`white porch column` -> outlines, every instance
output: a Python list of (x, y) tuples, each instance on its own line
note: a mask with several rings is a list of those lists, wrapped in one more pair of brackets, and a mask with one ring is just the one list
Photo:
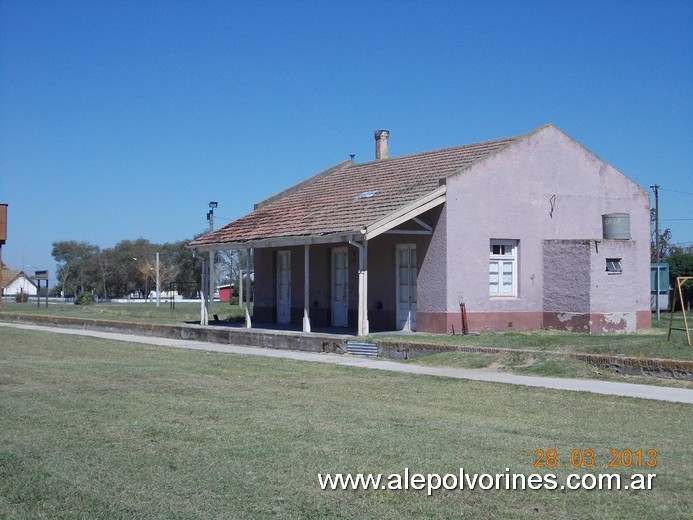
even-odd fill
[(310, 248), (310, 244), (305, 244), (304, 247), (304, 305), (303, 328), (303, 332), (311, 332), (310, 320), (309, 316), (310, 300), (309, 282), (310, 272), (309, 256)]
[(239, 310), (243, 308), (243, 302), (246, 300), (243, 300), (243, 259), (242, 257), (243, 253), (243, 249), (238, 249), (238, 306)]
[(359, 252), (359, 289), (358, 324), (358, 336), (365, 336), (369, 334), (369, 325), (367, 309), (368, 269), (367, 271), (368, 243), (364, 236), (363, 244), (353, 241), (348, 242), (358, 248)]
[(249, 311), (250, 293), (251, 292), (250, 287), (251, 260), (250, 249), (246, 249), (246, 276), (247, 276), (245, 312), (245, 318), (246, 328), (251, 328), (252, 326), (251, 319)]
[(213, 306), (215, 287), (215, 267), (214, 263), (215, 259), (215, 251), (209, 251), (209, 261), (208, 286), (209, 288), (207, 298), (208, 296), (207, 312), (208, 316), (213, 313)]
[(363, 290), (360, 296), (359, 303), (359, 307), (362, 308), (361, 315), (362, 313), (362, 320), (359, 326), (359, 335), (366, 336), (369, 334), (369, 324), (367, 307), (368, 295), (368, 241), (364, 239), (363, 247), (361, 253), (363, 258), (359, 275), (362, 278)]
[(201, 281), (200, 300), (201, 304), (200, 325), (208, 325), (207, 293), (208, 289), (207, 279), (208, 273), (205, 257), (204, 256), (200, 259), (202, 260), (201, 273)]

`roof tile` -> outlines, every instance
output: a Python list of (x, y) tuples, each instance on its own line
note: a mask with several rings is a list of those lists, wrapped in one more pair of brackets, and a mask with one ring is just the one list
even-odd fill
[[(241, 243), (285, 237), (299, 237), (356, 232), (427, 195), (439, 187), (441, 180), (515, 142), (519, 137), (508, 138), (362, 163), (347, 163), (342, 167), (335, 167), (272, 197), (252, 212), (191, 242), (191, 247), (227, 243)], [(358, 197), (372, 191), (372, 196)]]

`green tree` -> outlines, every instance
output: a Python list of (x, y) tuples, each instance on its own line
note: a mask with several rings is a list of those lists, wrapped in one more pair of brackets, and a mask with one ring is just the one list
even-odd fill
[(187, 297), (192, 297), (196, 295), (200, 288), (202, 262), (200, 258), (193, 255), (192, 251), (186, 247), (190, 240), (183, 240), (181, 241), (164, 245), (162, 249), (162, 255), (166, 256), (167, 260), (174, 269), (173, 281), (178, 292)]
[(159, 273), (162, 292), (168, 290), (171, 283), (175, 283), (178, 291), (187, 296), (194, 296), (199, 289), (201, 274), (201, 261), (186, 247), (190, 240), (183, 240), (173, 243), (157, 244), (143, 238), (132, 240), (123, 240), (113, 247), (101, 250), (98, 246), (76, 240), (53, 242), (52, 255), (57, 264), (58, 282), (64, 296), (72, 296), (86, 290), (93, 290), (102, 298), (124, 296), (135, 291), (145, 294), (147, 288), (154, 290), (156, 282), (156, 252), (160, 253)]
[(57, 277), (62, 286), (62, 292), (63, 296), (73, 295), (95, 286), (94, 276), (96, 256), (99, 252), (99, 247), (86, 242), (70, 240), (53, 242), (51, 254), (57, 264)]
[[(667, 257), (678, 250), (677, 246), (671, 243), (672, 235), (670, 228), (666, 228), (660, 233), (658, 245), (659, 247), (659, 257), (663, 263), (665, 262)], [(657, 262), (657, 248), (656, 235), (653, 231), (651, 246), (651, 262)]]
[[(670, 268), (671, 285), (676, 290), (676, 277), (693, 276), (693, 254), (677, 251), (667, 258)], [(693, 281), (689, 281), (682, 286), (683, 300), (683, 305), (690, 310), (693, 305)], [(675, 296), (672, 293), (672, 298)], [(677, 304), (677, 309), (679, 308)]]

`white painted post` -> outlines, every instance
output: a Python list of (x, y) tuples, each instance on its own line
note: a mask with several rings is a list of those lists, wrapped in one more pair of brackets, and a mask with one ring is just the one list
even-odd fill
[(305, 243), (304, 248), (304, 307), (303, 328), (303, 332), (311, 333), (311, 328), (309, 315), (310, 301), (309, 283), (310, 271), (309, 257), (310, 245)]
[(251, 260), (250, 249), (246, 249), (246, 276), (247, 278), (246, 293), (245, 314), (246, 328), (252, 328), (251, 318), (249, 313), (250, 291), (250, 284)]
[(229, 285), (230, 283), (229, 292), (229, 305), (231, 305), (231, 299), (233, 291), (232, 287), (236, 287), (233, 283), (233, 275), (232, 277), (233, 269), (233, 262), (234, 260), (233, 255), (233, 251), (231, 250), (227, 250), (227, 252), (229, 259)]
[(367, 310), (367, 290), (368, 286), (367, 259), (367, 240), (364, 239), (362, 244), (351, 240), (348, 242), (359, 250), (359, 293), (358, 316), (358, 336), (367, 336), (369, 333), (369, 324)]
[(156, 254), (156, 293), (157, 291), (156, 307), (159, 308), (160, 306), (160, 256), (158, 251)]
[(214, 263), (215, 257), (215, 252), (210, 250), (209, 257), (209, 263), (208, 286), (208, 298), (207, 311), (208, 315), (213, 314), (213, 302), (215, 287), (215, 267)]
[(363, 291), (361, 297), (360, 306), (362, 306), (362, 322), (359, 326), (359, 335), (366, 336), (369, 334), (369, 324), (367, 307), (368, 295), (368, 243), (364, 237), (363, 247), (361, 252), (363, 257), (361, 269), (362, 269), (363, 285)]
[(206, 291), (207, 293), (207, 280), (208, 272), (205, 258), (203, 255), (202, 259), (201, 280), (201, 292), (200, 296), (201, 306), (200, 325), (208, 325), (207, 298)]
[(238, 251), (238, 260), (239, 258), (238, 267), (238, 271), (239, 275), (238, 279), (239, 283), (239, 289), (238, 305), (239, 309), (243, 308), (244, 303), (244, 299), (243, 295), (244, 293), (243, 289), (244, 285), (243, 273), (242, 264), (242, 253), (240, 249), (236, 251)]

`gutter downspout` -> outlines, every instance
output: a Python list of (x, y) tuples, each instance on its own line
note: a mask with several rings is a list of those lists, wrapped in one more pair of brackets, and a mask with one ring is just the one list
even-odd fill
[(358, 318), (358, 336), (367, 336), (369, 333), (369, 326), (367, 306), (368, 272), (367, 268), (368, 246), (368, 241), (363, 237), (363, 243), (359, 243), (349, 239), (349, 244), (355, 246), (359, 251), (359, 295)]

